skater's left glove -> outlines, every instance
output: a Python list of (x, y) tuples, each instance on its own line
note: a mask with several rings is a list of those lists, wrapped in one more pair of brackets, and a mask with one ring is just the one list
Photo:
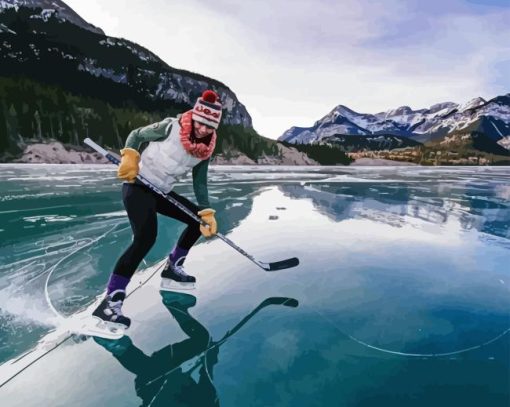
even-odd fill
[(198, 213), (202, 220), (210, 226), (208, 227), (200, 225), (200, 231), (204, 237), (211, 237), (217, 233), (217, 223), (214, 216), (216, 210), (210, 209), (212, 208), (208, 208), (200, 211)]

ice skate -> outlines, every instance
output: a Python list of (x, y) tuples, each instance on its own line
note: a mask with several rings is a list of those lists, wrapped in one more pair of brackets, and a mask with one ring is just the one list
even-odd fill
[(116, 333), (120, 331), (124, 331), (129, 328), (131, 321), (129, 318), (123, 315), (121, 309), (125, 296), (125, 291), (121, 290), (116, 290), (105, 297), (92, 314), (93, 319), (97, 321), (97, 328), (106, 332)]
[(195, 284), (196, 280), (193, 276), (186, 274), (183, 268), (183, 265), (185, 257), (181, 257), (174, 263), (168, 259), (164, 268), (161, 274), (161, 282), (160, 289), (164, 291), (171, 291), (177, 289), (190, 290), (195, 288)]

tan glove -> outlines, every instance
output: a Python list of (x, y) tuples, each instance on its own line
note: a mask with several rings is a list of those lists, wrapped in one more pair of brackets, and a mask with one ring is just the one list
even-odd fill
[(122, 179), (126, 180), (129, 182), (134, 182), (135, 179), (139, 172), (139, 168), (140, 154), (135, 149), (129, 148), (125, 148), (120, 151), (122, 157), (121, 162), (118, 168), (117, 176)]
[(214, 216), (216, 210), (210, 209), (212, 208), (208, 208), (200, 211), (198, 213), (202, 220), (208, 224), (209, 224), (209, 228), (200, 224), (200, 231), (204, 237), (209, 238), (217, 233), (217, 223)]

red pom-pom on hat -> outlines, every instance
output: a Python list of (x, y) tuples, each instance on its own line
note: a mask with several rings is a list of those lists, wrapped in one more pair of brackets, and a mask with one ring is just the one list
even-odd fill
[(218, 95), (213, 91), (211, 90), (207, 90), (203, 92), (202, 97), (203, 100), (210, 103), (216, 103), (217, 98), (218, 100)]

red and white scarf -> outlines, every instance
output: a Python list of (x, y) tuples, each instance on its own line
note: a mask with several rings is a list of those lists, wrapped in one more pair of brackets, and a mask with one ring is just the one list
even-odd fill
[(195, 157), (205, 160), (211, 156), (215, 148), (217, 136), (215, 130), (211, 135), (209, 144), (199, 142), (195, 142), (192, 140), (193, 124), (192, 117), (193, 109), (184, 113), (179, 119), (179, 123), (181, 127), (180, 132), (180, 140), (182, 145), (187, 152)]

